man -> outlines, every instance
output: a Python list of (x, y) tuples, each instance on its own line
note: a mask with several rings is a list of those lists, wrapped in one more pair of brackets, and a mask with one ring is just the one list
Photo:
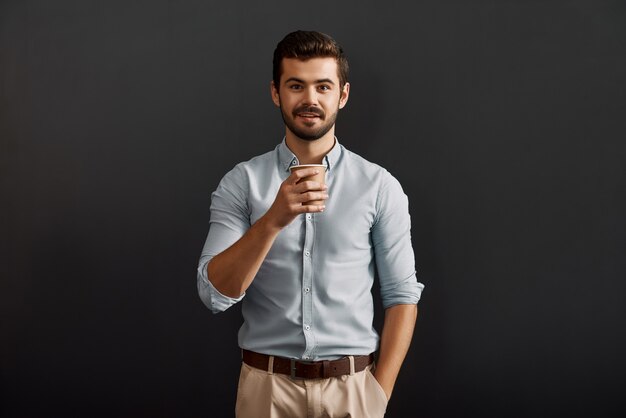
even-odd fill
[[(317, 32), (298, 31), (287, 35), (276, 47), (273, 64), (272, 100), (280, 109), (286, 128), (285, 138), (274, 150), (239, 164), (223, 178), (212, 196), (210, 230), (198, 266), (198, 291), (203, 302), (216, 314), (241, 300), (244, 322), (238, 334), (243, 358), (237, 397), (236, 413), (238, 417), (382, 417), (410, 343), (417, 314), (417, 305), (423, 286), (416, 281), (407, 199), (398, 182), (387, 171), (349, 151), (338, 143), (334, 133), (337, 114), (347, 103), (349, 94), (348, 64), (341, 48), (331, 37)], [(376, 267), (386, 316), (381, 339), (372, 327), (373, 305), (371, 291)], [(320, 170), (326, 170), (326, 184), (302, 180)], [(290, 165), (319, 164), (323, 166), (290, 171)], [(372, 355), (381, 345), (375, 368)], [(311, 205), (316, 199), (324, 204)]]

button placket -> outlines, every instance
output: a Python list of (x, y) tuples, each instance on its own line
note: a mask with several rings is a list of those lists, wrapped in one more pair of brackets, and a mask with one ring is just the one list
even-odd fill
[[(305, 351), (302, 357), (312, 357), (312, 352), (315, 346), (315, 337), (312, 329), (313, 321), (313, 302), (311, 289), (312, 289), (313, 268), (312, 263), (312, 253), (311, 251), (314, 240), (314, 232), (313, 223), (307, 221), (305, 224), (305, 235), (303, 253), (302, 301), (302, 323), (305, 340)], [(307, 215), (306, 220), (310, 219)]]

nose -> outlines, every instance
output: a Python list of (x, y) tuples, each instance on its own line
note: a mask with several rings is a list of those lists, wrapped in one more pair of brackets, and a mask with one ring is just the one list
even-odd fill
[(305, 94), (303, 98), (304, 104), (309, 105), (317, 105), (318, 101), (317, 100), (317, 92), (315, 86), (312, 86), (305, 89)]

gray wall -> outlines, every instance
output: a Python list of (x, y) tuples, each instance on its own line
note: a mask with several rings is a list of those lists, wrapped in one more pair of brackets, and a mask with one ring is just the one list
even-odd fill
[(287, 32), (300, 28), (327, 31), (343, 44), (352, 66), (350, 103), (339, 116), (337, 134), (344, 146), (389, 169), (401, 182), (410, 199), (414, 245), (420, 279), (426, 284), (414, 341), (388, 410), (388, 417), (620, 417), (625, 415), (626, 335), (626, 143), (626, 5), (620, 1), (388, 1), (290, 2), (136, 1), (0, 1), (0, 319), (0, 415), (8, 417), (96, 416), (232, 417), (239, 363), (236, 332), (241, 320), (238, 307), (213, 317), (196, 296), (195, 268), (208, 229), (210, 194), (224, 173), (237, 163), (272, 148), (282, 139), (283, 125), (269, 97), (272, 49)]

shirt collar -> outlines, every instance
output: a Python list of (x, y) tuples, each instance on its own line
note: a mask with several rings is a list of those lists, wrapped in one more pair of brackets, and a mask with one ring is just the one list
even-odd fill
[[(278, 146), (278, 153), (280, 164), (285, 171), (288, 171), (290, 166), (296, 165), (300, 164), (297, 158), (286, 144), (286, 138), (284, 137), (282, 142)], [(335, 143), (332, 149), (323, 158), (322, 164), (326, 166), (326, 170), (330, 171), (339, 160), (341, 153), (341, 147), (336, 136), (335, 137)]]

